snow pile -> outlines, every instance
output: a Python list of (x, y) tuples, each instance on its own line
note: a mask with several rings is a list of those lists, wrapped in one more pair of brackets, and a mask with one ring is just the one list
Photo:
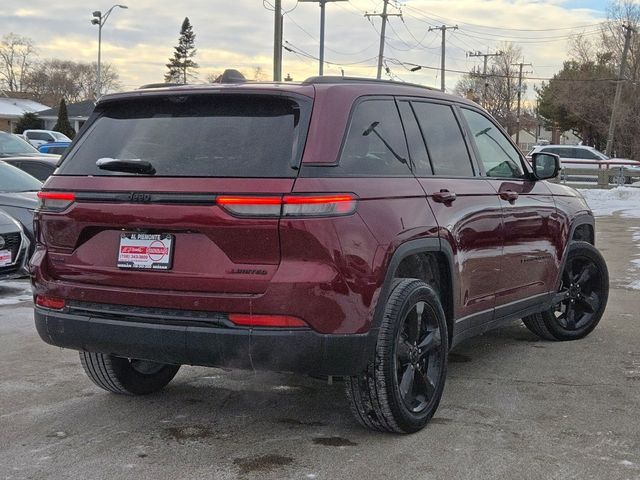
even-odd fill
[(630, 187), (619, 187), (608, 190), (598, 189), (581, 189), (579, 190), (596, 216), (609, 215), (616, 213), (620, 213), (624, 217), (640, 218), (640, 188)]

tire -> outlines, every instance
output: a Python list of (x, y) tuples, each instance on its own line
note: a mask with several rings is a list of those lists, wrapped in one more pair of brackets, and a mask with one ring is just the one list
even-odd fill
[(574, 241), (569, 245), (566, 262), (562, 275), (562, 279), (558, 293), (564, 296), (562, 300), (549, 310), (522, 318), (526, 327), (533, 333), (544, 339), (558, 341), (567, 341), (580, 339), (585, 337), (593, 331), (600, 321), (605, 310), (608, 299), (609, 287), (609, 281), (607, 265), (599, 251), (590, 243), (582, 241)]
[(161, 390), (174, 378), (181, 365), (169, 365), (146, 361), (124, 358), (106, 354), (87, 352), (79, 352), (81, 362), (87, 376), (99, 387), (112, 393), (134, 395), (145, 395)]
[(384, 309), (382, 322), (378, 335), (375, 356), (362, 374), (345, 378), (345, 388), (352, 412), (361, 425), (374, 430), (401, 433), (411, 433), (421, 430), (433, 416), (439, 404), (444, 388), (447, 364), (448, 338), (446, 319), (438, 296), (429, 285), (419, 279), (400, 279), (394, 283)]

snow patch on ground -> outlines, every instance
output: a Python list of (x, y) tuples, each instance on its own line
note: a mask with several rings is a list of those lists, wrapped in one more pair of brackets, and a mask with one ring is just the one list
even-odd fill
[(14, 281), (0, 281), (0, 306), (11, 305), (32, 301), (32, 293), (30, 284), (28, 280), (18, 280)]
[(622, 217), (633, 218), (640, 218), (640, 188), (626, 187), (623, 186), (607, 190), (603, 189), (579, 189), (579, 190), (596, 216), (611, 215), (618, 212)]

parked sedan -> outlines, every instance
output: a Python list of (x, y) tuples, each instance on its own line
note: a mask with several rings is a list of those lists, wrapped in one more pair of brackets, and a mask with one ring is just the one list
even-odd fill
[(7, 214), (0, 212), (0, 280), (24, 276), (28, 273), (26, 269), (28, 259), (29, 241), (23, 232), (21, 225)]
[(57, 167), (59, 159), (55, 158), (45, 158), (23, 157), (12, 157), (3, 159), (5, 163), (12, 165), (26, 172), (42, 182), (43, 182), (51, 176)]
[(30, 144), (16, 135), (9, 134), (5, 132), (0, 132), (0, 159), (3, 159), (13, 157), (26, 157), (41, 158), (58, 159), (59, 155), (46, 154), (40, 152)]
[(0, 162), (0, 210), (8, 214), (20, 223), (26, 235), (31, 243), (31, 251), (34, 247), (33, 220), (33, 213), (38, 203), (37, 192), (41, 189), (42, 183), (34, 177), (19, 169), (4, 162)]

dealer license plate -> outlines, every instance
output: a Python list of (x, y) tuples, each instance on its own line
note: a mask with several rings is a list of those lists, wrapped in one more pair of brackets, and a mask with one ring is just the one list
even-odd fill
[(167, 270), (171, 269), (172, 264), (173, 242), (173, 235), (165, 234), (122, 233), (120, 237), (117, 266), (124, 269)]
[(0, 267), (6, 266), (12, 263), (12, 255), (10, 250), (0, 250)]

